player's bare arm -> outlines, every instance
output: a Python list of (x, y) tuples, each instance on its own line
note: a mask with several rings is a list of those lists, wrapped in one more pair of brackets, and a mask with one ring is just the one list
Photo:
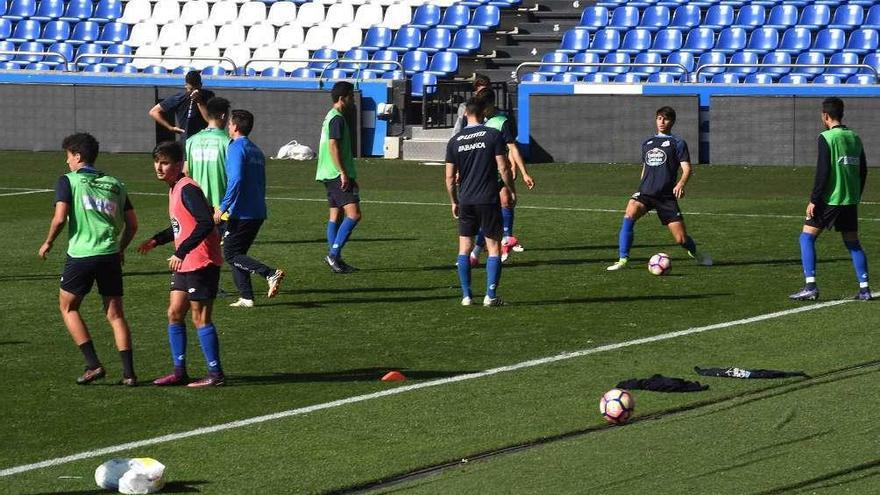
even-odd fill
[(530, 190), (534, 187), (535, 183), (528, 171), (525, 165), (524, 160), (515, 143), (508, 144), (508, 158), (512, 166), (512, 176), (515, 181), (517, 169), (521, 175), (526, 186)]
[(496, 162), (499, 174), (504, 184), (510, 191), (510, 203), (513, 207), (516, 203), (516, 197), (515, 184), (512, 176), (510, 164), (509, 163), (504, 155), (496, 155)]
[(679, 199), (685, 197), (685, 187), (690, 177), (692, 170), (691, 163), (682, 161), (680, 164), (682, 172), (678, 183), (674, 186), (673, 191), (675, 197)]
[(58, 201), (55, 206), (55, 210), (46, 239), (39, 249), (38, 253), (40, 257), (45, 260), (48, 253), (51, 250), (55, 240), (65, 226), (69, 210), (69, 206), (67, 203)]
[(458, 219), (458, 203), (456, 187), (458, 180), (458, 171), (456, 165), (446, 162), (446, 169), (445, 178), (447, 191), (450, 201), (453, 217)]
[(330, 138), (329, 141), (329, 150), (334, 165), (340, 173), (341, 185), (342, 190), (347, 190), (349, 186), (349, 177), (342, 163), (342, 159), (339, 140)]
[(168, 130), (175, 133), (185, 133), (184, 129), (175, 126), (170, 123), (163, 117), (161, 105), (157, 103), (149, 112), (149, 116), (155, 120), (159, 124), (164, 127)]
[(120, 259), (124, 264), (124, 252), (130, 244), (134, 237), (138, 229), (138, 221), (134, 209), (130, 209), (125, 211), (124, 223), (125, 227), (122, 235), (120, 239), (120, 252), (119, 250)]

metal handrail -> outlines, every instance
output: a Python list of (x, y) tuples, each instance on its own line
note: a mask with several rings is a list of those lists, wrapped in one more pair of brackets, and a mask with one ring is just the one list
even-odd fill
[(40, 55), (48, 57), (57, 57), (62, 59), (64, 64), (65, 64), (65, 69), (70, 62), (70, 61), (65, 55), (59, 52), (51, 51), (27, 51), (5, 50), (0, 50), (0, 55)]
[(784, 68), (854, 68), (861, 69), (865, 68), (870, 70), (877, 78), (878, 70), (874, 67), (867, 64), (800, 64), (792, 63), (788, 64), (742, 63), (711, 63), (698, 66), (693, 74), (693, 82), (699, 82), (699, 76), (702, 71), (708, 68), (728, 67), (733, 68), (769, 67)]
[(518, 65), (514, 74), (516, 82), (520, 80), (520, 73), (523, 68), (532, 67), (550, 66), (555, 65), (569, 67), (647, 67), (670, 68), (678, 68), (685, 76), (689, 73), (687, 69), (684, 65), (675, 63), (619, 63), (594, 62), (525, 62)]
[(111, 58), (142, 59), (175, 60), (187, 60), (191, 61), (204, 60), (227, 62), (233, 67), (232, 71), (236, 71), (238, 67), (232, 59), (227, 57), (221, 56), (214, 57), (208, 56), (158, 55), (115, 54), (108, 54), (81, 54), (75, 57), (73, 63), (75, 68), (80, 60), (86, 58), (96, 58), (100, 59)]
[[(401, 72), (405, 75), (405, 70), (401, 62), (389, 60), (372, 60), (350, 59), (343, 58), (327, 59), (291, 58), (256, 58), (248, 61), (244, 66), (245, 71), (251, 63), (260, 62), (314, 62), (325, 63), (318, 78), (322, 80), (324, 72), (334, 64), (338, 67), (339, 62), (348, 62), (362, 64), (371, 64), (376, 65), (393, 64), (399, 67)], [(358, 74), (362, 69), (358, 67), (357, 72)]]

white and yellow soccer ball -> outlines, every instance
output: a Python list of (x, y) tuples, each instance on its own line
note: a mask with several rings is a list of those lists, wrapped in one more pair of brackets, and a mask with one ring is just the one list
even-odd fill
[(624, 424), (629, 420), (634, 411), (635, 401), (632, 395), (626, 390), (614, 388), (605, 393), (600, 401), (600, 411), (603, 417), (608, 423), (615, 424)]
[(664, 253), (658, 253), (651, 257), (648, 264), (648, 270), (651, 274), (659, 276), (667, 274), (671, 268), (671, 260), (668, 254)]

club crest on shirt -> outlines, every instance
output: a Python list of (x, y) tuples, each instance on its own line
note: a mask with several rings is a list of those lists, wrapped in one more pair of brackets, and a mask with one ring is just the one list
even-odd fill
[(661, 144), (661, 147), (669, 147), (671, 143), (670, 142), (668, 139)]
[(176, 238), (179, 234), (181, 229), (180, 226), (179, 222), (174, 218), (171, 219), (171, 224), (173, 232), (174, 237)]
[(667, 158), (666, 152), (659, 148), (652, 148), (646, 152), (645, 157), (645, 164), (650, 167), (655, 167), (663, 165), (666, 162)]

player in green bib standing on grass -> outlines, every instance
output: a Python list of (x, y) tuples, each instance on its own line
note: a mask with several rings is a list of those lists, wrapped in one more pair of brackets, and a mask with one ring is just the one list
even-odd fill
[(55, 187), (55, 210), (46, 239), (38, 251), (40, 258), (45, 259), (65, 224), (69, 222), (69, 238), (66, 261), (61, 281), (59, 300), (61, 315), (72, 338), (83, 354), (86, 362), (85, 372), (75, 381), (84, 385), (107, 375), (105, 369), (99, 360), (88, 329), (80, 312), (81, 303), (96, 281), (106, 316), (112, 328), (123, 367), (122, 385), (137, 386), (137, 379), (134, 373), (130, 329), (124, 314), (122, 268), (124, 252), (137, 231), (137, 219), (123, 182), (94, 168), (99, 150), (99, 142), (91, 134), (77, 133), (65, 138), (61, 146), (66, 152), (70, 172), (60, 177)]
[(356, 181), (357, 175), (353, 155), (351, 133), (343, 114), (354, 104), (354, 86), (345, 80), (335, 83), (331, 91), (333, 106), (327, 114), (323, 122), (317, 164), (316, 181), (322, 182), (326, 188), (329, 207), (329, 217), (326, 232), (329, 251), (324, 260), (334, 273), (349, 273), (357, 270), (342, 259), (341, 253), (352, 232), (362, 218), (360, 207), (359, 189)]
[(833, 227), (842, 234), (844, 244), (850, 253), (859, 286), (855, 299), (868, 300), (873, 298), (869, 287), (867, 260), (858, 236), (858, 207), (865, 184), (867, 173), (866, 159), (862, 141), (856, 133), (842, 124), (845, 103), (839, 98), (834, 97), (823, 100), (821, 117), (826, 130), (819, 135), (817, 166), (813, 189), (806, 211), (806, 216), (799, 240), (805, 283), (804, 288), (788, 297), (794, 300), (814, 300), (819, 298), (819, 290), (816, 281), (816, 258), (815, 241), (823, 230)]
[(208, 126), (186, 140), (186, 161), (184, 167), (184, 173), (198, 184), (216, 213), (219, 209), (226, 192), (227, 186), (226, 164), (227, 150), (231, 140), (227, 132), (226, 128), (230, 107), (229, 101), (219, 97), (213, 97), (207, 103)]

